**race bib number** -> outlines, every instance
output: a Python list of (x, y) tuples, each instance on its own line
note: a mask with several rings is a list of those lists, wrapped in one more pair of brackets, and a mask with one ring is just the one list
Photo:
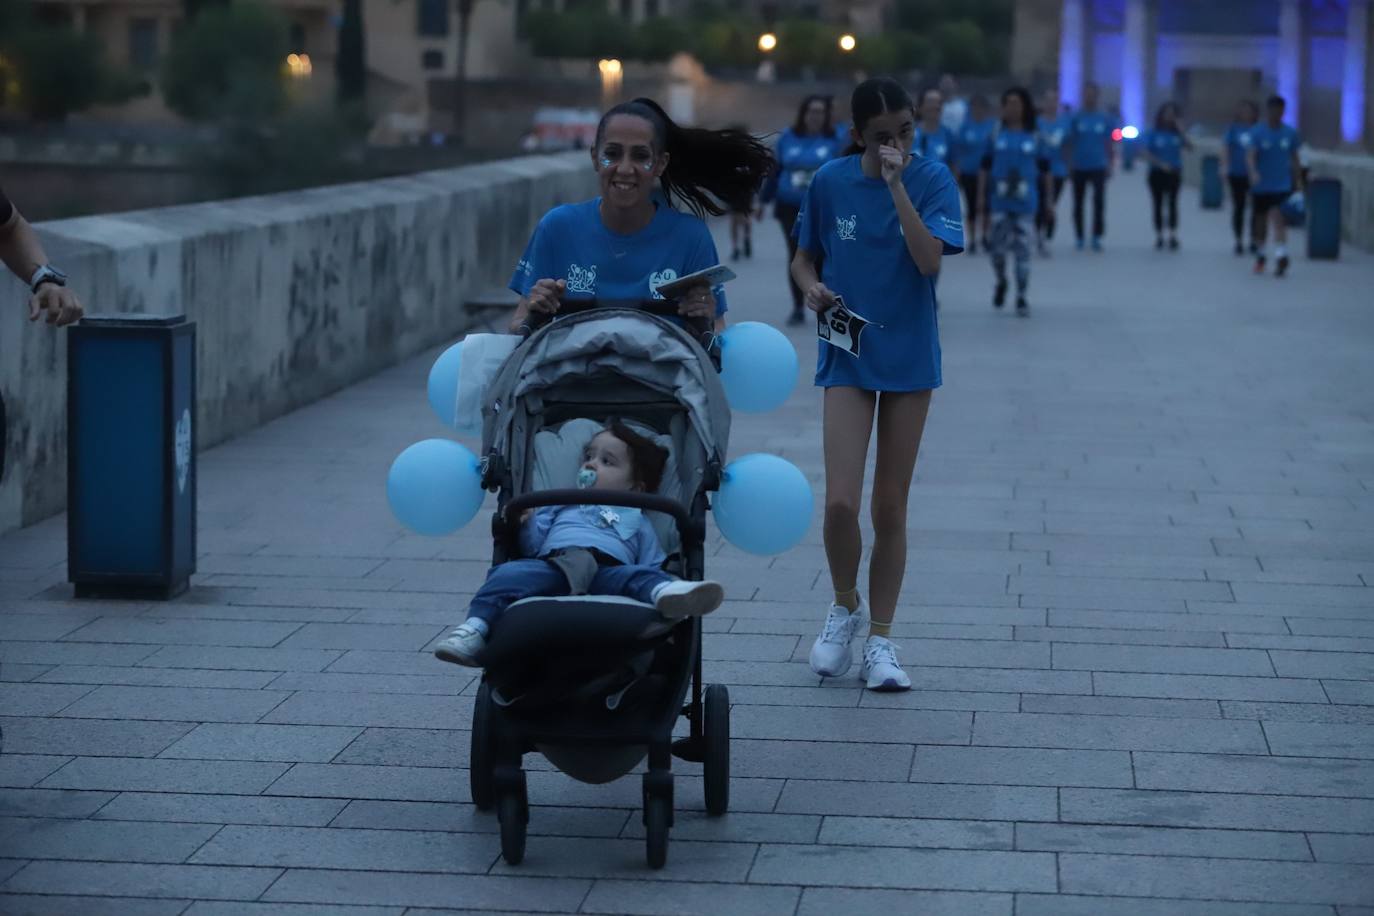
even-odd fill
[(856, 358), (860, 356), (860, 341), (862, 333), (872, 322), (851, 311), (845, 305), (841, 296), (836, 296), (835, 305), (826, 311), (818, 314), (817, 327), (819, 339), (833, 346), (846, 351)]

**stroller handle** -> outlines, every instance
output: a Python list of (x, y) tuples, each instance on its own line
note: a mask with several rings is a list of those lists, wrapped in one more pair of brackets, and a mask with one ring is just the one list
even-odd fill
[(601, 309), (616, 308), (636, 310), (668, 318), (681, 318), (707, 352), (712, 352), (715, 334), (713, 320), (703, 317), (683, 317), (678, 310), (679, 300), (672, 298), (632, 299), (621, 300), (592, 298), (588, 299), (561, 299), (558, 313), (537, 312), (528, 314), (518, 330), (521, 338), (527, 338), (559, 315), (574, 314)]
[(551, 489), (531, 492), (512, 498), (504, 507), (504, 524), (512, 527), (518, 524), (520, 514), (526, 509), (560, 505), (609, 505), (665, 513), (674, 519), (684, 545), (701, 543), (705, 536), (704, 526), (695, 523), (688, 509), (679, 501), (664, 496), (633, 491), (610, 491), (590, 489)]

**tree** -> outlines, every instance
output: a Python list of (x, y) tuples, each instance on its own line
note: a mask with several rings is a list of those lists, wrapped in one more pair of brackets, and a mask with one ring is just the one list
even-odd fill
[(284, 62), (288, 50), (286, 21), (275, 11), (250, 0), (227, 6), (206, 8), (176, 36), (164, 62), (162, 84), (164, 98), (171, 109), (192, 120), (235, 119), (260, 122), (284, 110), (286, 100)]
[(362, 6), (361, 0), (344, 0), (342, 20), (338, 33), (338, 44), (336, 62), (336, 87), (338, 100), (343, 104), (362, 102), (366, 93), (366, 76), (365, 43)]
[(938, 50), (940, 69), (953, 73), (980, 74), (986, 72), (988, 60), (984, 35), (977, 23), (971, 20), (961, 19), (941, 23), (934, 29), (934, 42)]
[(147, 91), (147, 86), (132, 76), (107, 66), (99, 39), (90, 33), (79, 33), (65, 26), (29, 24), (22, 11), (12, 11), (6, 14), (16, 30), (4, 33), (0, 48), (7, 63), (0, 70), (11, 75), (9, 79), (0, 74), (0, 102), (13, 91), (22, 109), (32, 118), (41, 121), (60, 121), (69, 114), (99, 103), (123, 101)]

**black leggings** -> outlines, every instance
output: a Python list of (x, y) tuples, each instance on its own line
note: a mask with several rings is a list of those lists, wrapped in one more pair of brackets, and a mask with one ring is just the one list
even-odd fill
[(1079, 240), (1084, 239), (1084, 216), (1083, 211), (1084, 199), (1087, 188), (1091, 184), (1093, 191), (1093, 238), (1099, 238), (1105, 234), (1104, 200), (1106, 175), (1105, 170), (1074, 170), (1071, 175), (1073, 194), (1073, 216), (1076, 235)]
[(1066, 181), (1063, 176), (1051, 176), (1051, 195), (1049, 201), (1036, 212), (1035, 223), (1037, 229), (1043, 232), (1044, 238), (1053, 239), (1057, 221), (1057, 204)]
[(1231, 221), (1234, 237), (1237, 242), (1242, 241), (1244, 235), (1245, 217), (1247, 202), (1249, 197), (1250, 183), (1248, 176), (1227, 176), (1232, 200), (1232, 208)]
[[(775, 205), (775, 215), (784, 233), (788, 248), (787, 274), (790, 291), (792, 296), (794, 313), (801, 313), (803, 309), (803, 293), (792, 278), (790, 268), (798, 247), (797, 241), (793, 235), (793, 230), (800, 211), (799, 207), (778, 201)], [(819, 259), (816, 264), (817, 276), (821, 273)]]
[(1157, 235), (1162, 235), (1165, 227), (1164, 209), (1168, 209), (1167, 226), (1171, 232), (1176, 231), (1178, 223), (1177, 207), (1180, 184), (1180, 175), (1176, 172), (1171, 172), (1152, 167), (1148, 175), (1148, 184), (1151, 194), (1153, 209), (1153, 223)]

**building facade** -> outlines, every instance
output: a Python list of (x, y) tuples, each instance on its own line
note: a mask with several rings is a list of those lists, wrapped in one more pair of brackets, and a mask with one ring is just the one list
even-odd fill
[(1076, 105), (1086, 82), (1097, 82), (1107, 100), (1119, 106), (1124, 123), (1145, 127), (1162, 101), (1177, 100), (1190, 121), (1201, 123), (1224, 123), (1240, 97), (1259, 101), (1276, 92), (1287, 100), (1287, 118), (1316, 145), (1369, 147), (1374, 140), (1374, 95), (1369, 92), (1374, 76), (1369, 48), (1373, 42), (1370, 0), (1017, 0), (1012, 66), (1018, 77), (1059, 87), (1063, 102)]

